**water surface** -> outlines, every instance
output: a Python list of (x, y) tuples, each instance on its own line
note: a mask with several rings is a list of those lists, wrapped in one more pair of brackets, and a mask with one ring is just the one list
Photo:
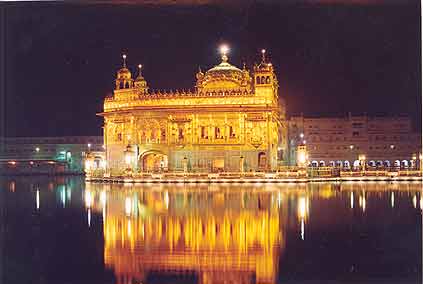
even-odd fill
[(172, 184), (132, 185), (112, 184), (86, 184), (82, 178), (12, 177), (1, 180), (1, 194), (3, 248), (2, 257), (3, 283), (260, 283), (421, 283), (421, 259), (422, 243), (421, 234), (422, 207), (421, 183), (340, 183), (302, 184), (200, 184), (194, 185)]

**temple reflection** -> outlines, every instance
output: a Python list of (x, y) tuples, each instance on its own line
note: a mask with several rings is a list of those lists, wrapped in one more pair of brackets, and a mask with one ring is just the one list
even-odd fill
[[(287, 214), (286, 206), (280, 206), (281, 196), (268, 192), (250, 192), (245, 195), (243, 191), (229, 192), (215, 192), (211, 194), (206, 192), (172, 191), (153, 191), (140, 187), (112, 189), (104, 192), (104, 186), (88, 185), (85, 194), (87, 207), (92, 206), (93, 210), (105, 211), (103, 227), (105, 243), (104, 253), (105, 265), (114, 270), (118, 283), (131, 283), (135, 281), (147, 282), (153, 274), (155, 279), (169, 275), (193, 275), (196, 283), (276, 283), (280, 255), (285, 245), (284, 230)], [(107, 199), (107, 204), (103, 201)]]
[[(331, 224), (350, 222), (356, 209), (363, 214), (378, 214), (375, 200), (382, 199), (386, 207), (393, 208), (404, 205), (416, 208), (422, 200), (419, 193), (420, 184), (359, 183), (336, 183), (281, 185), (211, 185), (166, 185), (162, 184), (142, 185), (110, 184), (87, 184), (83, 195), (89, 223), (91, 214), (100, 213), (103, 217), (104, 247), (104, 261), (107, 268), (113, 270), (118, 283), (162, 283), (177, 282), (190, 283), (277, 283), (279, 266), (286, 247), (287, 231), (297, 230), (299, 239), (305, 241), (310, 239), (307, 233), (308, 226), (312, 223), (314, 229), (323, 228)], [(337, 212), (339, 218), (333, 218), (333, 212)]]

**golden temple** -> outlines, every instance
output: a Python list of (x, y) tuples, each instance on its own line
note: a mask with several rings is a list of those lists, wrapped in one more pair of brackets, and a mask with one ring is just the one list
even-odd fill
[(278, 92), (279, 87), (272, 63), (266, 59), (264, 49), (260, 64), (255, 64), (251, 73), (245, 66), (241, 69), (229, 63), (227, 46), (221, 46), (221, 63), (204, 72), (199, 70), (196, 76), (195, 91), (177, 91), (168, 93), (149, 91), (147, 80), (142, 76), (140, 64), (138, 76), (134, 79), (126, 64), (126, 55), (123, 56), (123, 67), (118, 70), (113, 95), (105, 98), (103, 112), (98, 115), (104, 116), (104, 142), (106, 149), (107, 168), (110, 173), (126, 170), (137, 172), (156, 172), (171, 171), (202, 172), (274, 170), (284, 161), (287, 145), (287, 131), (284, 103), (279, 99)]

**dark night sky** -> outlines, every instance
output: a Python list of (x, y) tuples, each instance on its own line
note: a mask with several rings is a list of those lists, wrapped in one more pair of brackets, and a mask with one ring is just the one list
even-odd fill
[(219, 63), (218, 44), (225, 41), (231, 46), (230, 62), (238, 66), (244, 61), (250, 66), (259, 60), (258, 50), (266, 48), (276, 69), (280, 85), (280, 96), (286, 99), (288, 115), (345, 115), (350, 111), (355, 114), (411, 114), (417, 127), (421, 127), (420, 14), (420, 1), (372, 1), (356, 0), (348, 1), (305, 1), (265, 1), (238, 1), (229, 5), (224, 4), (192, 5), (187, 1), (178, 6), (167, 0), (163, 5), (145, 5), (129, 1), (117, 4), (98, 2), (91, 4), (42, 3), (8, 4), (4, 19), (6, 34), (6, 135), (15, 136), (101, 135), (102, 119), (94, 114), (101, 111), (104, 97), (112, 91), (115, 74), (121, 63), (121, 52), (128, 53), (128, 63), (134, 75), (138, 63), (145, 65), (143, 74), (152, 89), (188, 89), (194, 87), (195, 74), (200, 64), (203, 70)]

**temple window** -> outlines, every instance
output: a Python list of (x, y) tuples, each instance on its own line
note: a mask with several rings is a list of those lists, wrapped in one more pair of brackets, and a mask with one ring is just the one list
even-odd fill
[(266, 78), (266, 84), (270, 84), (270, 78), (268, 75)]
[(125, 84), (121, 81), (119, 84), (119, 89), (123, 89), (124, 85)]
[(125, 87), (125, 88), (129, 88), (129, 82), (126, 82)]
[(265, 84), (265, 78), (263, 75), (261, 78), (261, 84)]
[(220, 129), (219, 127), (215, 127), (215, 138), (217, 139), (224, 138), (221, 136)]
[(162, 142), (166, 140), (166, 134), (165, 129), (161, 129), (161, 140)]
[(207, 130), (205, 126), (201, 126), (201, 138), (206, 139), (208, 139)]
[(184, 129), (180, 128), (178, 130), (178, 139), (182, 140), (183, 138), (184, 140), (184, 135), (183, 130)]
[(236, 136), (234, 130), (232, 126), (229, 126), (229, 137), (231, 138), (235, 138)]
[(119, 133), (117, 135), (117, 141), (122, 141), (122, 135), (123, 134)]
[(260, 78), (258, 75), (256, 78), (256, 84), (260, 84)]

